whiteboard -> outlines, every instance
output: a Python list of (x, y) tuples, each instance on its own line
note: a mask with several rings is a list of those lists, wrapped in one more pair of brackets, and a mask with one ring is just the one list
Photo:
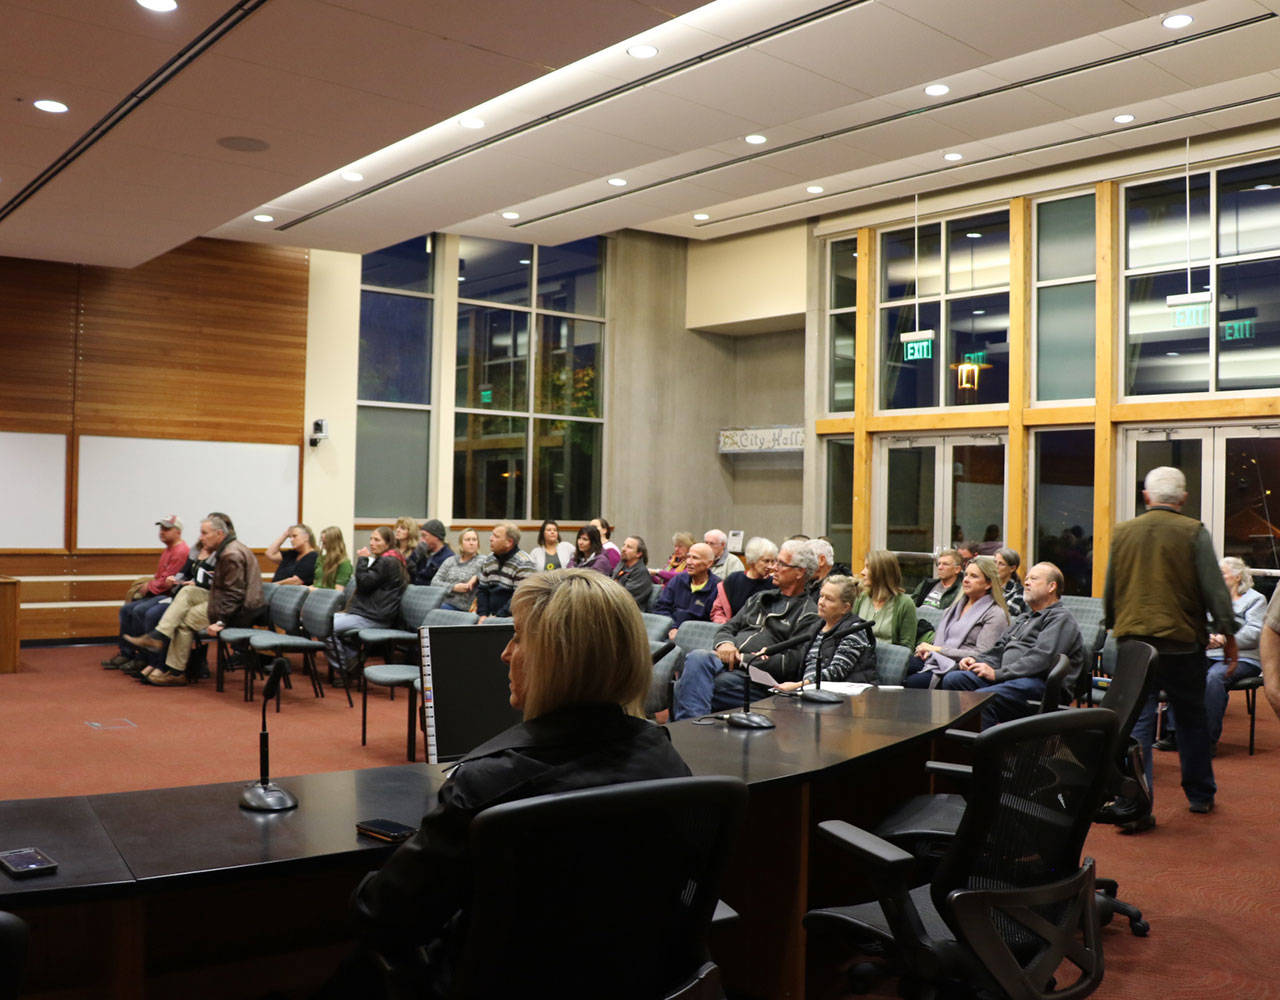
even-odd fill
[(94, 436), (79, 437), (77, 528), (77, 548), (155, 548), (158, 544), (155, 523), (163, 514), (177, 513), (184, 522), (184, 539), (194, 545), (202, 518), (212, 511), (223, 511), (232, 518), (239, 538), (252, 548), (265, 548), (299, 517), (299, 447), (294, 445)]
[(66, 435), (58, 434), (0, 432), (0, 548), (65, 548), (64, 521), (66, 505)]

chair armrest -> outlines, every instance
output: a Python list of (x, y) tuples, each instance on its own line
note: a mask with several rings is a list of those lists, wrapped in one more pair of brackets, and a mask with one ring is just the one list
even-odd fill
[(973, 770), (971, 765), (936, 761), (926, 761), (925, 770), (929, 773), (957, 778), (971, 779)]
[(945, 732), (945, 736), (951, 739), (970, 744), (974, 742), (980, 734), (977, 731), (949, 728)]
[(859, 861), (884, 872), (906, 871), (916, 863), (913, 855), (867, 831), (840, 820), (830, 820), (819, 823), (820, 832), (841, 847), (856, 855)]

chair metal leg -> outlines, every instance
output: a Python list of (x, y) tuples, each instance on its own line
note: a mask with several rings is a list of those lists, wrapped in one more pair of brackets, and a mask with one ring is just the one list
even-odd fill
[(1247, 710), (1250, 718), (1249, 755), (1254, 755), (1255, 743), (1256, 717), (1256, 702), (1257, 688), (1246, 688), (1245, 693)]
[(361, 656), (360, 663), (359, 681), (362, 697), (362, 727), (361, 746), (367, 745), (367, 681), (364, 676), (363, 667), (363, 656)]
[(220, 693), (224, 691), (224, 675), (227, 664), (224, 648), (224, 643), (220, 641), (217, 644), (215, 679), (215, 690)]

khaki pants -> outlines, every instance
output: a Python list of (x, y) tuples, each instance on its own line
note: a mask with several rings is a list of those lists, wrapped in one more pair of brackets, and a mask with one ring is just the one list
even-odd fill
[(169, 669), (179, 672), (185, 672), (195, 634), (208, 626), (207, 606), (210, 592), (193, 584), (181, 588), (156, 626), (156, 630), (170, 640), (165, 663)]

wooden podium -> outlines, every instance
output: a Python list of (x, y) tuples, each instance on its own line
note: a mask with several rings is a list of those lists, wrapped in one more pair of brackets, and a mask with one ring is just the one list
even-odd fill
[(20, 582), (15, 578), (0, 576), (0, 673), (12, 673), (18, 671), (19, 651), (19, 636), (18, 623)]

